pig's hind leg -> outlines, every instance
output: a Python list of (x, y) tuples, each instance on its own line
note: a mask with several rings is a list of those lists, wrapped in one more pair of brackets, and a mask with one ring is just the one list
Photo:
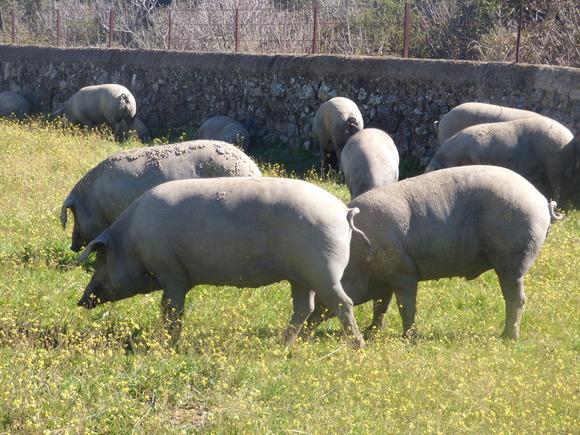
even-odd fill
[(326, 287), (322, 286), (318, 287), (317, 292), (325, 305), (339, 317), (345, 331), (348, 335), (352, 335), (353, 343), (355, 347), (359, 348), (364, 346), (364, 340), (359, 330), (354, 316), (353, 303), (352, 299), (346, 294), (339, 280), (338, 282), (331, 287)]
[(507, 274), (502, 274), (498, 273), (499, 280), (505, 303), (506, 310), (505, 325), (502, 335), (503, 338), (512, 339), (514, 340), (519, 338), (520, 332), (520, 324), (526, 300), (526, 296), (524, 290), (523, 277), (514, 277)]
[(370, 336), (374, 333), (383, 329), (384, 325), (384, 316), (387, 311), (389, 305), (393, 295), (393, 289), (385, 289), (385, 285), (379, 283), (371, 282), (369, 285), (369, 289), (373, 294), (378, 293), (382, 293), (382, 297), (373, 299), (373, 318), (371, 324), (365, 329), (365, 334)]
[(288, 327), (285, 334), (285, 342), (287, 347), (291, 346), (295, 341), (299, 332), (306, 320), (314, 310), (314, 292), (305, 287), (295, 283), (291, 283), (291, 287), (293, 307), (293, 313)]
[(418, 280), (416, 276), (412, 275), (399, 275), (391, 280), (394, 290), (400, 315), (402, 319), (403, 329), (403, 338), (415, 338), (417, 334), (416, 331), (415, 319), (416, 309), (416, 302), (418, 286)]

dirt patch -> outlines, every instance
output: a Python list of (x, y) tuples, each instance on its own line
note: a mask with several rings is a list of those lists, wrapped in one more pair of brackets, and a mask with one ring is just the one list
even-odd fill
[(207, 422), (209, 415), (209, 411), (206, 407), (195, 404), (191, 404), (176, 408), (170, 411), (170, 416), (169, 418), (172, 424), (181, 428), (200, 428)]

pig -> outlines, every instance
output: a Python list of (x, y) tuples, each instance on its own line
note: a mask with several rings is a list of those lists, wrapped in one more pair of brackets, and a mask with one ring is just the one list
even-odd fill
[(134, 120), (133, 124), (133, 128), (130, 130), (135, 132), (140, 141), (144, 142), (148, 142), (152, 139), (151, 138), (149, 131), (146, 125), (139, 117), (135, 117)]
[(30, 112), (30, 105), (26, 99), (18, 93), (11, 91), (0, 92), (0, 116), (13, 116), (20, 117), (26, 115)]
[(290, 281), (294, 310), (286, 335), (286, 345), (291, 346), (302, 325), (314, 308), (314, 293), (337, 313), (346, 332), (350, 334), (355, 345), (361, 347), (364, 343), (353, 315), (352, 302), (345, 294), (340, 281), (349, 258), (349, 247), (352, 231), (358, 231), (352, 221), (358, 209), (349, 209), (337, 198), (320, 188), (301, 180), (261, 177), (178, 180), (167, 182), (153, 188), (134, 201), (113, 223), (86, 247), (78, 261), (85, 261), (92, 251), (97, 251), (95, 272), (78, 304), (91, 309), (101, 303), (121, 300), (137, 294), (163, 289), (162, 305), (164, 317), (174, 340), (178, 337), (186, 293), (193, 287), (200, 284), (257, 287), (284, 280)]
[(399, 163), (399, 154), (394, 142), (388, 134), (378, 129), (370, 128), (362, 130), (350, 137), (341, 153), (341, 165), (352, 199), (376, 187), (388, 185), (397, 181), (399, 173), (398, 167)]
[(248, 149), (250, 145), (250, 136), (248, 130), (240, 123), (226, 116), (215, 116), (205, 121), (197, 132), (196, 137), (198, 139), (210, 139), (223, 141), (235, 145), (244, 150)]
[(320, 105), (314, 116), (313, 125), (313, 132), (318, 140), (320, 150), (321, 164), (321, 173), (324, 174), (333, 165), (338, 168), (340, 163), (340, 154), (347, 141), (351, 136), (364, 128), (364, 122), (360, 111), (357, 105), (350, 99), (343, 97), (334, 97)]
[(61, 209), (60, 218), (62, 226), (66, 228), (68, 208), (72, 211), (74, 218), (71, 249), (77, 252), (87, 243), (97, 236), (114, 221), (133, 200), (151, 188), (167, 181), (188, 178), (207, 178), (231, 176), (235, 177), (260, 176), (261, 172), (253, 161), (245, 154), (234, 146), (221, 141), (198, 140), (166, 145), (138, 148), (114, 154), (100, 163), (86, 174), (78, 181), (64, 201)]
[(496, 105), (476, 102), (466, 102), (455, 107), (443, 116), (440, 121), (434, 123), (438, 136), (439, 142), (441, 144), (460, 131), (470, 126), (479, 124), (500, 122), (541, 116), (535, 112)]
[[(517, 339), (520, 334), (520, 321), (526, 299), (524, 291), (524, 276), (534, 262), (544, 242), (550, 224), (562, 217), (555, 211), (556, 203), (548, 200), (528, 181), (511, 170), (495, 166), (475, 165), (445, 169), (411, 178), (369, 191), (351, 201), (348, 207), (361, 209), (356, 225), (369, 238), (371, 245), (370, 257), (366, 243), (354, 234), (351, 243), (351, 256), (342, 281), (343, 287), (355, 306), (374, 298), (374, 316), (368, 332), (383, 328), (383, 318), (394, 292), (402, 319), (404, 337), (412, 337), (416, 334), (415, 319), (417, 287), (420, 281), (452, 277), (464, 277), (470, 280), (493, 268), (498, 276), (506, 307), (505, 327), (502, 336), (509, 339)], [(315, 311), (309, 320), (311, 329), (324, 318), (324, 307), (317, 299)]]
[(125, 139), (129, 130), (133, 128), (133, 124), (137, 108), (134, 96), (126, 87), (116, 84), (103, 84), (84, 87), (71, 96), (58, 110), (53, 113), (54, 116), (63, 115), (71, 122), (91, 127), (106, 123), (111, 127), (117, 140)]
[(546, 196), (561, 200), (563, 191), (571, 181), (580, 166), (580, 150), (578, 142), (567, 128), (555, 121), (545, 117), (534, 117), (510, 121), (477, 125), (466, 128), (443, 143), (437, 151), (426, 170), (428, 172), (449, 167), (476, 164), (485, 164), (501, 166), (511, 169), (528, 179)]

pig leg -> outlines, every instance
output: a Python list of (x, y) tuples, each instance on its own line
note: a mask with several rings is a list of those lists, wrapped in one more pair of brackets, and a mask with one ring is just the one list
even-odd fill
[(521, 317), (523, 312), (526, 300), (523, 283), (523, 277), (515, 278), (498, 274), (501, 288), (505, 302), (506, 312), (505, 326), (502, 334), (502, 338), (515, 339), (519, 338)]
[(304, 326), (301, 331), (301, 336), (304, 337), (311, 335), (314, 330), (324, 321), (337, 315), (328, 310), (328, 309), (319, 297), (315, 295), (314, 310), (308, 318)]
[(379, 299), (373, 299), (373, 318), (371, 324), (367, 328), (366, 333), (371, 334), (374, 332), (382, 330), (384, 326), (384, 316), (387, 310), (393, 295), (393, 291), (392, 290), (385, 292), (385, 296)]
[(395, 290), (395, 294), (399, 310), (403, 325), (403, 338), (412, 338), (416, 336), (415, 313), (416, 315), (416, 302), (418, 282), (416, 276), (399, 276), (396, 280), (393, 280)]
[(330, 289), (321, 288), (318, 292), (324, 303), (333, 311), (337, 314), (341, 322), (346, 333), (352, 336), (354, 346), (359, 348), (364, 346), (364, 340), (358, 328), (356, 321), (354, 317), (353, 302), (345, 292), (340, 282), (339, 282)]
[(329, 171), (331, 166), (330, 163), (330, 157), (325, 150), (321, 150), (321, 168), (320, 172), (322, 177), (325, 177)]
[(285, 334), (285, 342), (287, 347), (291, 346), (295, 341), (300, 330), (306, 320), (314, 310), (314, 299), (315, 293), (307, 288), (298, 285), (292, 282), (291, 287), (293, 306), (293, 313), (288, 327)]
[(548, 199), (552, 199), (558, 201), (562, 201), (561, 187), (564, 183), (563, 179), (559, 175), (557, 176), (552, 174), (548, 174), (548, 183), (550, 187), (550, 194), (548, 195)]
[(169, 285), (163, 285), (164, 289), (161, 304), (163, 318), (172, 343), (173, 345), (178, 341), (181, 331), (182, 321), (182, 317), (184, 309), (185, 299), (188, 287), (176, 283)]
[(122, 141), (126, 139), (127, 135), (127, 124), (125, 120), (121, 118), (121, 120), (114, 122), (112, 125), (113, 132), (116, 140), (118, 141)]

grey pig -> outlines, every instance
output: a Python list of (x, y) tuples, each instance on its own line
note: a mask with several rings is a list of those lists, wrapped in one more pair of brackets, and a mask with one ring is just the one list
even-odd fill
[[(403, 336), (408, 337), (415, 335), (415, 319), (417, 288), (420, 281), (452, 277), (463, 277), (470, 280), (493, 268), (498, 276), (506, 307), (505, 327), (502, 336), (517, 340), (520, 332), (520, 322), (526, 298), (524, 291), (524, 276), (534, 262), (544, 242), (550, 223), (561, 218), (555, 211), (555, 202), (550, 202), (525, 179), (511, 170), (494, 166), (474, 165), (447, 169), (407, 179), (387, 186), (374, 189), (354, 199), (348, 206), (361, 209), (356, 224), (367, 236), (372, 244), (370, 259), (366, 245), (356, 234), (352, 239), (350, 260), (342, 280), (344, 289), (355, 305), (374, 299), (374, 315), (369, 330), (382, 329), (385, 313), (394, 292), (403, 324)], [(324, 307), (317, 303), (316, 311), (309, 320), (311, 328), (323, 319)]]
[(283, 280), (290, 281), (293, 301), (293, 314), (285, 336), (287, 345), (292, 344), (302, 325), (314, 308), (314, 294), (337, 312), (346, 331), (352, 335), (356, 347), (364, 344), (353, 315), (352, 302), (344, 292), (340, 281), (349, 258), (349, 247), (352, 230), (357, 231), (352, 222), (359, 209), (349, 209), (340, 200), (317, 186), (297, 179), (251, 178), (220, 178), (170, 181), (151, 189), (131, 204), (114, 223), (89, 244), (78, 259), (84, 262), (93, 250), (97, 251), (96, 270), (78, 305), (91, 309), (100, 303), (120, 300), (142, 293), (163, 289), (162, 306), (164, 317), (174, 340), (178, 337), (186, 293), (193, 287), (200, 284), (258, 287)]
[(331, 166), (334, 160), (339, 167), (341, 152), (347, 141), (352, 135), (364, 128), (364, 122), (360, 111), (357, 105), (350, 99), (343, 97), (334, 97), (320, 105), (314, 117), (313, 124), (313, 133), (317, 137), (320, 149), (321, 167), (321, 173), (324, 174)]
[(250, 136), (248, 130), (240, 123), (226, 116), (215, 116), (205, 121), (199, 129), (196, 135), (196, 139), (207, 139), (220, 140), (237, 146), (246, 151), (250, 145)]
[(26, 115), (30, 112), (30, 105), (26, 99), (18, 93), (11, 91), (0, 92), (0, 116), (7, 116), (14, 115), (18, 117)]
[(394, 143), (388, 134), (378, 129), (368, 128), (353, 135), (347, 142), (341, 153), (341, 165), (352, 199), (371, 189), (393, 183), (398, 180), (399, 153)]
[(117, 140), (125, 139), (129, 130), (133, 128), (133, 123), (137, 109), (135, 99), (131, 92), (124, 86), (116, 84), (104, 84), (84, 87), (71, 96), (58, 110), (53, 113), (54, 116), (63, 115), (71, 122), (91, 127), (106, 123), (111, 127)]
[(565, 190), (580, 166), (580, 148), (578, 142), (567, 128), (555, 121), (545, 117), (537, 117), (496, 123), (482, 124), (466, 128), (443, 143), (437, 151), (426, 170), (428, 172), (448, 167), (479, 164), (497, 165), (511, 169), (523, 176), (533, 184), (546, 196), (560, 200), (562, 191)]
[(509, 107), (500, 106), (493, 104), (472, 102), (460, 104), (456, 106), (444, 115), (439, 121), (435, 121), (434, 125), (439, 139), (439, 143), (442, 143), (465, 128), (480, 124), (487, 124), (493, 122), (514, 121), (517, 119), (529, 118), (542, 115), (528, 110), (516, 109)]
[(464, 129), (473, 125), (509, 121), (533, 117), (542, 116), (534, 112), (496, 105), (476, 102), (466, 102), (455, 107), (443, 116), (440, 121), (436, 121), (434, 125), (438, 135), (439, 141), (441, 144), (454, 135)]
[(261, 172), (251, 158), (232, 145), (217, 141), (199, 140), (166, 145), (138, 148), (114, 154), (100, 163), (79, 180), (64, 201), (61, 209), (60, 218), (63, 228), (66, 228), (68, 208), (72, 211), (74, 218), (71, 249), (77, 252), (87, 243), (96, 237), (105, 229), (140, 195), (156, 185), (173, 180), (188, 178), (198, 178), (260, 176)]

